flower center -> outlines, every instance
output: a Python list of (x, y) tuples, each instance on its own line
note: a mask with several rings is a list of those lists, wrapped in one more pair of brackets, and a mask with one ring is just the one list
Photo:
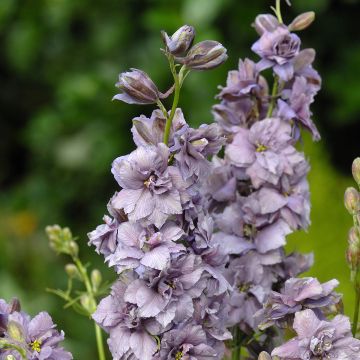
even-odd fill
[(41, 342), (42, 344), (41, 340), (37, 340), (33, 341), (31, 344), (30, 342), (30, 346), (32, 350), (37, 352), (40, 353), (41, 349)]
[(175, 356), (175, 360), (181, 360), (183, 355), (183, 352), (182, 351), (178, 351)]
[(256, 152), (263, 152), (267, 150), (268, 149), (267, 146), (266, 146), (262, 144), (257, 144)]
[(332, 347), (332, 342), (330, 337), (326, 335), (324, 335), (319, 339), (315, 337), (311, 338), (310, 348), (314, 355), (318, 356), (327, 354), (331, 349)]
[(157, 176), (155, 174), (151, 174), (148, 179), (144, 181), (144, 185), (148, 188), (152, 185), (154, 185), (157, 179)]

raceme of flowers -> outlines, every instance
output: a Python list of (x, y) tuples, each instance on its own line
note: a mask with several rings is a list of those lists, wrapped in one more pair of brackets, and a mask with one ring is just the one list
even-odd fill
[[(195, 32), (193, 27), (184, 25), (171, 36), (162, 31), (165, 53), (175, 85), (162, 93), (148, 74), (135, 68), (120, 74), (116, 85), (120, 91), (113, 99), (132, 104), (153, 104), (158, 107), (149, 116), (141, 115), (133, 119), (132, 134), (136, 149), (127, 155), (118, 157), (112, 162), (111, 172), (119, 188), (109, 201), (103, 223), (88, 234), (90, 243), (118, 275), (109, 295), (101, 300), (95, 312), (95, 296), (102, 278), (97, 270), (91, 285), (78, 256), (78, 249), (69, 229), (50, 227), (54, 249), (72, 256), (74, 262), (67, 269), (71, 276), (81, 278), (87, 288), (82, 308), (109, 334), (108, 346), (114, 360), (203, 360), (229, 358), (239, 360), (241, 349), (245, 349), (247, 359), (283, 359), (308, 360), (336, 358), (341, 359), (360, 359), (360, 341), (356, 339), (357, 317), (352, 330), (349, 319), (341, 314), (341, 295), (335, 292), (338, 282), (334, 279), (321, 284), (316, 278), (298, 276), (309, 269), (314, 261), (311, 254), (285, 253), (286, 237), (294, 231), (307, 229), (310, 223), (310, 201), (307, 177), (310, 167), (305, 155), (300, 151), (301, 131), (308, 131), (314, 140), (321, 139), (309, 108), (321, 86), (321, 78), (313, 66), (315, 50), (302, 48), (300, 37), (294, 33), (308, 27), (315, 18), (312, 12), (301, 14), (287, 26), (283, 23), (278, 0), (273, 14), (258, 15), (253, 25), (259, 36), (252, 48), (257, 58), (239, 60), (238, 68), (229, 72), (225, 86), (221, 87), (212, 111), (215, 122), (192, 129), (178, 105), (181, 87), (191, 71), (209, 70), (221, 65), (227, 58), (226, 48), (217, 41), (207, 40), (194, 44)], [(17, 300), (9, 304), (0, 299), (0, 359), (67, 360), (73, 356), (58, 346), (65, 336), (57, 331), (47, 312), (31, 318), (20, 310)], [(355, 220), (350, 234), (347, 257), (355, 282), (360, 265), (360, 194), (351, 187), (345, 197), (345, 204)], [(358, 161), (353, 168), (354, 177), (360, 184), (360, 166)], [(162, 102), (170, 96), (174, 99), (169, 111)]]

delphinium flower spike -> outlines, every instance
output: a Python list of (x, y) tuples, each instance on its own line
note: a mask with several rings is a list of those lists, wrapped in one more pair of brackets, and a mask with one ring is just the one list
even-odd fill
[[(104, 218), (105, 223), (89, 234), (89, 241), (120, 276), (112, 287), (111, 294), (103, 299), (92, 317), (109, 335), (108, 344), (114, 359), (138, 359), (145, 360), (174, 358), (178, 360), (189, 357), (196, 359), (221, 359), (224, 352), (224, 341), (232, 337), (226, 327), (227, 307), (223, 307), (230, 286), (223, 274), (227, 256), (212, 236), (213, 222), (207, 211), (200, 191), (208, 174), (211, 164), (208, 158), (219, 152), (225, 141), (218, 124), (204, 125), (197, 129), (191, 128), (185, 120), (181, 109), (177, 107), (181, 87), (185, 78), (191, 70), (206, 70), (221, 64), (226, 58), (226, 49), (215, 41), (206, 41), (192, 46), (195, 30), (186, 24), (170, 36), (163, 32), (164, 49), (174, 81), (174, 97), (170, 112), (166, 109), (152, 83), (137, 86), (143, 90), (143, 94), (153, 94), (152, 100), (160, 109), (154, 110), (150, 118), (143, 115), (133, 120), (132, 134), (137, 147), (131, 154), (114, 159), (111, 171), (121, 189), (110, 200), (108, 205), (109, 215)], [(127, 102), (128, 98), (118, 98)]]

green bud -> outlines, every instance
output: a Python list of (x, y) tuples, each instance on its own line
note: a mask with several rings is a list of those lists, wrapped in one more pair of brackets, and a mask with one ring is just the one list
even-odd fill
[(10, 338), (19, 342), (23, 342), (24, 340), (24, 336), (22, 332), (22, 330), (19, 324), (13, 321), (9, 321), (7, 325), (7, 332)]
[(81, 276), (78, 269), (75, 264), (70, 263), (65, 266), (65, 270), (67, 274), (70, 278), (75, 278), (79, 280), (81, 280)]
[(70, 229), (66, 227), (62, 228), (58, 225), (51, 226), (47, 226), (45, 229), (49, 239), (50, 246), (55, 252), (60, 253), (66, 254), (74, 256), (76, 254), (77, 256), (77, 251), (75, 251), (77, 248)]
[(93, 269), (91, 273), (91, 282), (94, 290), (97, 291), (99, 287), (100, 286), (102, 281), (102, 277), (101, 272), (97, 269)]
[(352, 164), (352, 174), (354, 179), (360, 187), (360, 157), (359, 157), (355, 159)]
[(78, 246), (76, 242), (72, 240), (72, 241), (69, 242), (69, 247), (68, 245), (69, 253), (70, 255), (74, 257), (77, 257), (78, 255), (79, 250)]
[(356, 271), (357, 270), (359, 266), (360, 254), (359, 247), (355, 244), (349, 244), (348, 248), (346, 252), (346, 259), (352, 271)]
[(87, 294), (83, 294), (80, 299), (80, 302), (83, 308), (91, 314), (96, 310), (96, 305), (91, 297)]
[(359, 192), (355, 189), (356, 188), (350, 187), (346, 189), (344, 197), (344, 203), (346, 208), (349, 212), (352, 215), (356, 214), (359, 209), (359, 203), (360, 199)]
[(272, 360), (272, 358), (268, 353), (263, 351), (263, 352), (260, 353), (258, 359), (259, 360)]
[(296, 17), (288, 27), (290, 31), (300, 31), (305, 29), (310, 26), (315, 19), (315, 13), (312, 11), (308, 12), (306, 12)]

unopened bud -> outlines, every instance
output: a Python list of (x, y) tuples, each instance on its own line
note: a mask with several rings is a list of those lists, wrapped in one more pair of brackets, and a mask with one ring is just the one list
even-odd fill
[(300, 31), (305, 29), (310, 26), (315, 19), (315, 13), (312, 11), (308, 12), (303, 13), (296, 17), (288, 27), (290, 31)]
[(263, 351), (263, 352), (260, 353), (258, 359), (259, 360), (272, 360), (272, 358), (268, 353)]
[(355, 159), (352, 164), (352, 174), (354, 179), (360, 187), (360, 157), (359, 157)]
[(177, 61), (181, 63), (186, 65), (186, 67), (195, 70), (208, 70), (216, 67), (220, 65), (225, 62), (228, 57), (226, 53), (227, 51), (223, 45), (216, 41), (206, 40), (194, 45), (190, 50), (185, 58), (177, 58)]
[(359, 209), (359, 203), (360, 199), (359, 192), (355, 189), (356, 188), (350, 187), (346, 189), (344, 197), (344, 203), (346, 208), (349, 212), (352, 215), (356, 214)]
[(97, 291), (99, 287), (100, 286), (102, 281), (102, 277), (101, 273), (98, 269), (94, 269), (91, 273), (91, 282), (94, 290)]
[(118, 100), (125, 102), (129, 104), (151, 104), (156, 103), (160, 96), (158, 89), (154, 83), (146, 73), (140, 70), (132, 68), (131, 71), (126, 72), (119, 74), (119, 80), (115, 85), (123, 92), (116, 95), (112, 98)]
[(278, 20), (274, 15), (270, 14), (262, 14), (257, 16), (253, 25), (258, 34), (261, 35), (265, 32), (273, 32), (280, 25)]
[(14, 312), (19, 312), (21, 311), (21, 307), (20, 302), (17, 298), (13, 298), (11, 301), (10, 306), (10, 314)]
[(72, 263), (65, 265), (65, 270), (67, 274), (70, 278), (75, 278), (79, 280), (81, 280), (81, 276), (78, 269), (75, 264), (70, 264)]
[(76, 242), (74, 241), (70, 241), (69, 244), (69, 251), (71, 256), (76, 257), (78, 256), (79, 248)]
[(168, 36), (166, 32), (162, 31), (161, 33), (165, 44), (167, 49), (170, 53), (177, 56), (184, 55), (188, 51), (191, 46), (195, 36), (195, 30), (193, 26), (185, 25), (180, 28), (170, 37)]
[(352, 270), (355, 271), (358, 269), (359, 265), (360, 257), (360, 253), (359, 248), (358, 246), (353, 244), (349, 244), (348, 248), (346, 252), (346, 258), (349, 265)]
[(358, 230), (354, 227), (353, 227), (349, 230), (348, 239), (349, 245), (351, 245), (358, 246), (358, 247), (360, 251), (360, 239)]
[(80, 302), (83, 308), (91, 314), (96, 310), (96, 305), (91, 297), (87, 294), (83, 294), (80, 299)]

